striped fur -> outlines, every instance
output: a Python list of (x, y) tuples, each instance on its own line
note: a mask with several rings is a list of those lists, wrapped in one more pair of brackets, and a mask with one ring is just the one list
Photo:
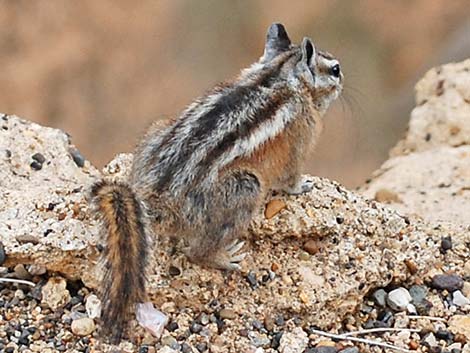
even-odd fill
[(145, 269), (148, 256), (148, 246), (144, 223), (143, 208), (133, 192), (127, 184), (101, 181), (92, 186), (92, 194), (102, 220), (107, 235), (105, 252), (104, 256), (106, 261), (105, 266), (103, 296), (103, 311), (102, 320), (105, 334), (110, 336), (111, 342), (118, 342), (122, 335), (126, 322), (130, 317), (131, 310), (137, 302), (142, 302), (145, 298)]

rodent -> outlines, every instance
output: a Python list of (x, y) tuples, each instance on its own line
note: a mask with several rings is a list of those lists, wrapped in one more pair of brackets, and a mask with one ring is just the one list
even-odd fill
[(105, 333), (114, 342), (119, 341), (136, 303), (145, 301), (145, 268), (149, 255), (150, 235), (169, 235), (185, 241), (185, 253), (192, 262), (220, 269), (237, 270), (246, 254), (240, 252), (244, 242), (237, 241), (247, 230), (250, 221), (270, 190), (282, 190), (290, 194), (299, 194), (312, 190), (313, 182), (301, 176), (300, 172), (304, 158), (310, 154), (322, 129), (322, 117), (330, 104), (342, 91), (343, 75), (338, 61), (332, 55), (316, 49), (310, 38), (304, 38), (300, 45), (292, 44), (283, 25), (276, 22), (269, 27), (263, 56), (232, 81), (220, 84), (188, 106), (179, 117), (166, 123), (152, 126), (136, 149), (130, 177), (127, 183), (102, 180), (92, 186), (93, 201), (102, 220), (107, 239), (104, 253), (105, 265), (102, 320)]

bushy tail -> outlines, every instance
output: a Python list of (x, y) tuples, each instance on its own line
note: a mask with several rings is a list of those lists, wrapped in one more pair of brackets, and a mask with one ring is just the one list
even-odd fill
[(129, 185), (117, 182), (100, 181), (92, 186), (92, 193), (94, 202), (102, 219), (107, 238), (105, 253), (105, 269), (102, 298), (103, 304), (102, 317), (104, 333), (109, 336), (112, 343), (116, 343), (121, 339), (123, 331), (135, 308), (135, 304), (145, 300), (145, 269), (148, 257), (148, 242), (145, 230), (144, 214), (141, 203)]

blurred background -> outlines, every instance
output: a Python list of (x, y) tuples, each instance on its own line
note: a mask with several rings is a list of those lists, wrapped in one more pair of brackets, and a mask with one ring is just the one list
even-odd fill
[(346, 87), (343, 100), (335, 104), (325, 119), (326, 130), (315, 154), (309, 157), (308, 172), (335, 179), (350, 187), (359, 186), (386, 157), (388, 149), (403, 135), (413, 103), (413, 85), (430, 68), (438, 64), (470, 57), (470, 13), (468, 0), (336, 1), (265, 1), (195, 0), (150, 1), (112, 0), (50, 1), (0, 0), (0, 112), (14, 114), (45, 125), (60, 128), (72, 135), (72, 141), (92, 163), (101, 168), (117, 153), (131, 151), (138, 138), (152, 121), (176, 115), (192, 100), (216, 83), (234, 76), (262, 55), (266, 30), (271, 22), (278, 21), (285, 24), (292, 40), (299, 43), (303, 36), (310, 36), (318, 46), (332, 53), (340, 59), (345, 76)]

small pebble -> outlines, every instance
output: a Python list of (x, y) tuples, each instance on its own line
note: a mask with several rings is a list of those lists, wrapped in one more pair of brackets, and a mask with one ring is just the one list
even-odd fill
[(266, 347), (270, 345), (271, 341), (267, 335), (262, 333), (259, 333), (255, 331), (251, 331), (249, 332), (248, 333), (248, 337), (250, 341), (251, 344), (256, 347)]
[(47, 271), (46, 267), (41, 265), (33, 264), (31, 266), (30, 264), (27, 270), (31, 276), (39, 276), (44, 275)]
[(251, 288), (254, 289), (258, 286), (258, 282), (256, 276), (256, 274), (252, 271), (251, 271), (247, 274), (246, 278)]
[(73, 147), (69, 149), (69, 152), (73, 160), (77, 166), (81, 168), (83, 167), (85, 163), (85, 159), (78, 149)]
[(427, 344), (429, 348), (430, 347), (435, 347), (439, 344), (438, 343), (433, 333), (429, 333), (423, 340), (423, 343)]
[(184, 353), (192, 353), (193, 351), (191, 347), (188, 343), (184, 342), (183, 342), (181, 346), (181, 351)]
[(359, 349), (356, 347), (348, 347), (340, 351), (340, 353), (359, 353)]
[(88, 316), (89, 317), (93, 319), (95, 318), (99, 318), (101, 315), (101, 302), (96, 295), (92, 294), (87, 297), (85, 304), (86, 311)]
[[(314, 353), (334, 353), (338, 352), (337, 348), (333, 346), (320, 346), (313, 348), (310, 352), (311, 352)], [(309, 351), (307, 350), (308, 353)]]
[(233, 310), (229, 309), (222, 309), (221, 311), (220, 309), (219, 315), (221, 319), (225, 319), (232, 320), (236, 318), (237, 318), (237, 314)]
[(29, 273), (25, 268), (23, 264), (19, 264), (14, 267), (14, 272), (15, 278), (25, 280), (29, 280), (31, 279), (31, 275)]
[(71, 329), (74, 334), (80, 336), (86, 336), (91, 334), (95, 329), (95, 325), (93, 320), (89, 318), (85, 317), (73, 321), (71, 325)]
[(470, 305), (470, 300), (464, 296), (460, 290), (457, 290), (452, 293), (453, 298), (452, 301), (456, 306), (462, 307), (468, 305)]
[(434, 288), (442, 290), (447, 290), (450, 292), (454, 292), (454, 291), (462, 289), (463, 285), (463, 281), (462, 278), (456, 275), (450, 274), (439, 274), (441, 275), (436, 275), (433, 277), (431, 285)]
[(166, 327), (166, 329), (170, 332), (176, 331), (179, 327), (178, 323), (175, 321), (171, 321)]
[(310, 256), (308, 252), (306, 252), (302, 251), (299, 255), (299, 259), (303, 261), (308, 261), (310, 258)]
[(409, 293), (405, 288), (401, 287), (400, 287), (388, 293), (387, 298), (387, 303), (390, 307), (391, 308), (396, 311), (401, 311), (405, 310), (410, 303), (412, 299), (411, 295)]
[(19, 235), (15, 237), (18, 243), (23, 244), (30, 243), (35, 245), (39, 243), (39, 239), (37, 237), (27, 234), (23, 235)]
[(435, 332), (435, 337), (438, 339), (447, 341), (451, 341), (453, 338), (453, 334), (450, 332), (449, 331), (440, 329)]
[(208, 348), (206, 343), (202, 342), (204, 343), (199, 343), (195, 346), (198, 351), (201, 352), (205, 352), (207, 349)]
[(265, 218), (268, 219), (272, 218), (286, 207), (286, 203), (283, 201), (279, 199), (274, 199), (269, 202), (266, 206), (265, 213)]
[(274, 334), (271, 341), (271, 348), (276, 349), (280, 346), (280, 341), (282, 337), (283, 333), (282, 331)]
[(163, 345), (171, 347), (177, 344), (177, 340), (173, 337), (171, 335), (167, 335), (162, 337), (161, 342)]
[(447, 252), (448, 250), (452, 249), (452, 240), (451, 236), (446, 236), (448, 237), (442, 237), (441, 240), (441, 249), (443, 253)]
[(409, 289), (409, 294), (411, 295), (412, 299), (412, 303), (416, 305), (416, 304), (420, 303), (426, 298), (428, 291), (427, 287), (424, 286), (414, 285)]
[(196, 334), (201, 332), (201, 331), (203, 327), (202, 325), (198, 323), (193, 321), (190, 326), (189, 328), (191, 332)]
[(42, 165), (46, 160), (46, 158), (40, 153), (35, 153), (31, 158), (35, 161)]
[(372, 294), (372, 298), (377, 305), (381, 307), (385, 307), (386, 305), (387, 292), (383, 289), (378, 289)]
[(32, 161), (34, 162), (31, 162), (30, 166), (33, 170), (37, 170), (37, 171), (42, 169), (42, 164), (41, 164), (36, 161)]
[(206, 325), (209, 323), (209, 316), (207, 314), (203, 313), (202, 312), (198, 318), (198, 321), (203, 325), (205, 326)]
[(5, 262), (6, 258), (6, 256), (3, 243), (0, 240), (0, 266)]
[(313, 255), (317, 254), (319, 251), (319, 244), (317, 241), (313, 240), (308, 240), (303, 246), (303, 248), (308, 254)]
[(178, 267), (174, 266), (170, 266), (168, 270), (169, 275), (172, 276), (178, 276), (181, 274), (181, 270)]

